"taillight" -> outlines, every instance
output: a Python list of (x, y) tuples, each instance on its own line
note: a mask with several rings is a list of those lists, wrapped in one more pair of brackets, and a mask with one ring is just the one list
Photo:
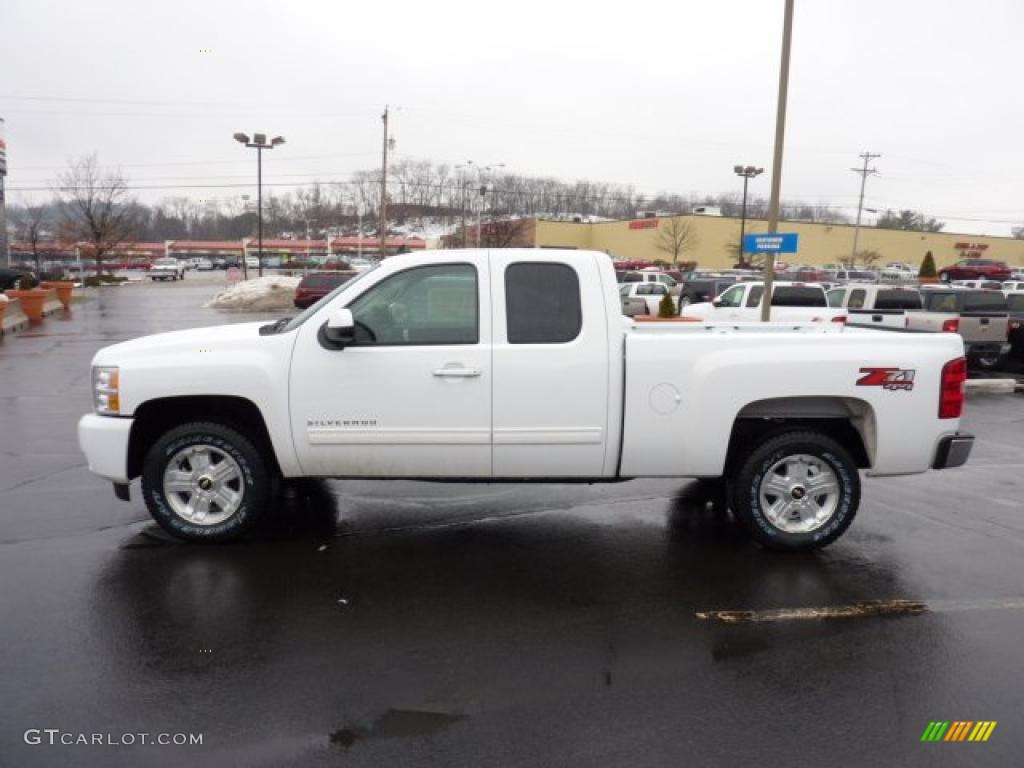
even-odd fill
[(844, 324), (848, 321), (846, 316), (834, 316), (831, 320), (831, 322)]
[(942, 325), (942, 332), (955, 333), (959, 333), (959, 317), (955, 318), (951, 318), (944, 321)]
[(961, 418), (965, 397), (964, 390), (967, 377), (967, 364), (965, 358), (961, 357), (948, 362), (943, 366), (941, 376), (939, 411), (939, 419)]

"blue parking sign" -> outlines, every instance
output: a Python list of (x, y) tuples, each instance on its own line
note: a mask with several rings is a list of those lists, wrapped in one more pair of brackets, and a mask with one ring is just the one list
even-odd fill
[(743, 250), (747, 253), (798, 253), (798, 233), (774, 233), (772, 234), (748, 234), (743, 237)]

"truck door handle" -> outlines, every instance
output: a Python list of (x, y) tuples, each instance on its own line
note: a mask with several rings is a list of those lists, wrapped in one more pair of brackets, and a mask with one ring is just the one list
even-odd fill
[(872, 317), (872, 321), (875, 322), (879, 323), (883, 321), (883, 319), (882, 315), (873, 315)]
[(450, 378), (464, 378), (479, 377), (481, 374), (481, 370), (476, 368), (454, 367), (444, 367), (432, 371), (433, 375), (437, 377)]

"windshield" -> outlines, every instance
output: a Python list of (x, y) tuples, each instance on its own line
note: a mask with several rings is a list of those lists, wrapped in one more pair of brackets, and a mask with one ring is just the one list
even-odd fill
[(330, 301), (342, 291), (348, 289), (354, 284), (360, 281), (380, 267), (378, 263), (338, 286), (309, 307), (294, 317), (286, 323), (280, 331), (286, 333), (295, 329), (302, 325), (307, 319), (318, 311), (323, 306)]

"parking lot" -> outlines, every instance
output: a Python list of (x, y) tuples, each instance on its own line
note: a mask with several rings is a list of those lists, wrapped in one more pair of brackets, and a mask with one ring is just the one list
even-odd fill
[[(456, 485), (408, 482), (312, 482), (286, 489), (275, 517), (252, 539), (225, 547), (175, 543), (152, 523), (133, 484), (131, 504), (115, 500), (108, 484), (88, 473), (74, 437), (77, 417), (90, 410), (89, 360), (99, 347), (146, 333), (265, 317), (202, 308), (224, 276), (189, 273), (187, 281), (88, 290), (68, 313), (0, 342), (0, 648), (0, 765), (173, 765), (623, 765), (1019, 765), (1024, 739), (1024, 693), (1019, 684), (1024, 611), (1024, 396), (972, 396), (964, 425), (979, 438), (966, 468), (866, 482), (859, 517), (843, 539), (817, 555), (778, 555), (755, 549), (715, 503), (714, 487), (684, 480), (643, 480), (610, 485)], [(202, 733), (202, 745), (27, 745), (24, 731), (49, 728), (76, 733)], [(998, 721), (987, 743), (921, 743), (926, 726), (935, 721)]]

